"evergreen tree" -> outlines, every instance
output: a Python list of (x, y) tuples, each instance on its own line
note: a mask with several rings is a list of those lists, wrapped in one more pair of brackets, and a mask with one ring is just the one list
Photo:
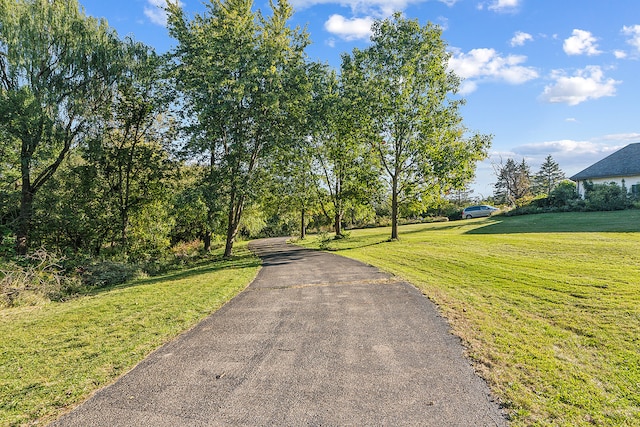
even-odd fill
[(548, 155), (533, 179), (533, 193), (537, 195), (542, 194), (549, 196), (556, 186), (565, 179), (565, 174), (560, 168), (557, 162), (555, 162), (551, 155)]

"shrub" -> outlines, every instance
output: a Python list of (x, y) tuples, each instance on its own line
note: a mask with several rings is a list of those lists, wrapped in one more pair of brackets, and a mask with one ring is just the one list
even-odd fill
[(15, 255), (15, 236), (11, 232), (10, 228), (0, 224), (0, 257), (9, 257)]
[(94, 289), (99, 289), (124, 283), (140, 275), (141, 271), (134, 265), (120, 262), (106, 260), (91, 264), (82, 268), (81, 275), (83, 284), (89, 288)]
[(321, 231), (318, 235), (319, 242), (319, 246), (321, 250), (327, 250), (329, 249), (329, 245), (332, 239), (326, 231)]
[(625, 188), (618, 185), (614, 182), (603, 184), (592, 184), (586, 187), (587, 190), (585, 195), (586, 209), (592, 211), (598, 211), (621, 210), (625, 209), (630, 206)]
[(580, 200), (580, 196), (577, 192), (575, 183), (568, 180), (566, 180), (559, 183), (552, 191), (549, 196), (549, 204), (556, 207), (571, 206), (578, 200)]
[(202, 241), (198, 239), (192, 241), (188, 242), (180, 242), (175, 245), (171, 248), (171, 252), (177, 260), (186, 260), (200, 256), (200, 251), (203, 247)]

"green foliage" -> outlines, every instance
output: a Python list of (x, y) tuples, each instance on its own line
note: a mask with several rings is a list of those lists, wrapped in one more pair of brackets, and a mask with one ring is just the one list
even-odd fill
[(327, 190), (331, 214), (336, 235), (342, 234), (342, 227), (347, 209), (357, 210), (363, 205), (371, 203), (379, 193), (380, 183), (375, 157), (368, 151), (365, 136), (361, 131), (360, 124), (363, 119), (360, 99), (357, 85), (353, 80), (353, 69), (349, 59), (345, 56), (340, 74), (325, 69), (317, 77), (312, 115), (317, 120), (313, 122), (312, 135), (312, 149), (322, 183), (322, 187)]
[(532, 183), (532, 192), (536, 195), (543, 194), (549, 197), (557, 185), (565, 180), (565, 176), (557, 162), (553, 159), (551, 155), (548, 155), (539, 170), (533, 178)]
[(450, 56), (440, 28), (430, 23), (422, 28), (416, 20), (407, 20), (397, 13), (392, 17), (373, 23), (372, 45), (363, 51), (353, 50), (354, 79), (359, 82), (363, 105), (358, 107), (368, 114), (365, 131), (371, 149), (378, 159), (390, 185), (391, 200), (392, 238), (397, 238), (397, 226), (400, 204), (429, 200), (429, 195), (445, 193), (449, 190), (462, 188), (474, 175), (476, 162), (485, 158), (492, 136), (478, 134), (467, 136), (459, 110), (464, 101), (454, 96), (458, 90), (460, 80), (446, 67)]
[(198, 175), (202, 171), (197, 166), (185, 166), (183, 170), (185, 177), (173, 199), (173, 209), (171, 215), (174, 220), (174, 226), (171, 232), (171, 243), (176, 244), (180, 242), (189, 242), (198, 239), (202, 239), (207, 231), (212, 229), (217, 230), (216, 224), (221, 221), (215, 221), (213, 215), (208, 217), (207, 195)]
[(15, 247), (14, 243), (15, 237), (12, 233), (9, 227), (0, 224), (0, 259), (5, 258), (9, 258), (14, 255)]
[(494, 197), (501, 203), (508, 204), (512, 206), (523, 205), (527, 203), (526, 197), (531, 196), (531, 176), (530, 169), (524, 158), (521, 163), (516, 164), (514, 160), (510, 158), (503, 164), (495, 165), (497, 178), (495, 185)]
[(13, 151), (21, 154), (16, 169), (20, 170), (21, 188), (20, 207), (16, 230), (18, 252), (26, 255), (31, 232), (34, 196), (55, 173), (74, 146), (78, 145), (91, 127), (91, 122), (108, 101), (119, 70), (118, 60), (119, 42), (115, 33), (104, 22), (85, 16), (76, 0), (43, 1), (39, 0), (2, 0), (0, 11), (0, 131), (16, 147)]
[(603, 184), (597, 184), (585, 183), (585, 195), (586, 209), (592, 211), (615, 210), (627, 209), (630, 205), (626, 188), (619, 186), (614, 182)]
[(170, 242), (169, 235), (173, 227), (173, 219), (169, 213), (169, 207), (161, 200), (157, 200), (151, 203), (145, 204), (143, 208), (139, 209), (132, 215), (130, 220), (131, 224), (129, 232), (131, 237), (128, 248), (129, 260), (136, 262), (148, 262), (152, 260), (161, 258), (163, 254), (167, 253), (170, 246)]
[(190, 138), (184, 150), (196, 156), (205, 156), (208, 160), (208, 188), (212, 197), (206, 199), (210, 217), (222, 205), (226, 211), (226, 257), (231, 255), (233, 243), (239, 231), (244, 208), (256, 199), (260, 192), (261, 179), (266, 171), (267, 159), (280, 145), (289, 143), (292, 137), (300, 134), (300, 125), (304, 120), (305, 102), (309, 95), (303, 51), (308, 43), (307, 36), (303, 32), (289, 28), (287, 23), (293, 12), (286, 0), (271, 3), (271, 15), (266, 17), (251, 10), (252, 2), (248, 0), (210, 1), (205, 13), (188, 22), (178, 4), (168, 3), (170, 34), (178, 40), (178, 46), (174, 53), (174, 77), (180, 91), (184, 94), (185, 111), (192, 119), (186, 130)]
[(569, 206), (581, 198), (577, 192), (576, 185), (573, 181), (567, 180), (563, 180), (555, 185), (555, 186), (551, 191), (549, 195), (549, 201), (550, 205), (557, 207)]

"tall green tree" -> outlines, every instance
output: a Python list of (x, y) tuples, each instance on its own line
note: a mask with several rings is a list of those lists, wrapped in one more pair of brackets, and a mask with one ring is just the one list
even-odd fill
[(119, 39), (105, 22), (86, 16), (76, 0), (0, 0), (0, 124), (10, 143), (20, 144), (20, 208), (16, 233), (16, 249), (23, 255), (28, 248), (32, 220), (34, 196), (56, 172), (73, 147), (79, 143), (89, 128), (94, 114), (109, 102), (112, 86), (117, 76), (117, 57), (119, 53)]
[(226, 208), (226, 237), (225, 256), (231, 256), (234, 241), (238, 233), (244, 207), (259, 195), (261, 178), (267, 169), (266, 157), (274, 151), (274, 146), (290, 141), (287, 135), (293, 126), (297, 126), (295, 113), (300, 97), (304, 96), (305, 47), (308, 43), (306, 34), (298, 29), (291, 29), (288, 24), (293, 11), (286, 0), (271, 3), (271, 14), (266, 18), (253, 10), (252, 0), (211, 0), (206, 6), (206, 12), (188, 22), (179, 6), (173, 2), (168, 5), (170, 34), (180, 42), (175, 52), (175, 74), (179, 89), (184, 93), (187, 111), (195, 118), (188, 130), (191, 137), (187, 149), (194, 154), (208, 157), (209, 170), (208, 183), (213, 196), (207, 201), (211, 217), (222, 203)]
[(366, 146), (366, 134), (361, 133), (362, 111), (359, 107), (360, 98), (352, 77), (353, 69), (349, 56), (345, 56), (340, 76), (333, 71), (325, 70), (323, 78), (316, 81), (317, 87), (315, 91), (316, 96), (313, 103), (312, 115), (315, 119), (312, 129), (312, 148), (318, 169), (318, 175), (322, 177), (323, 185), (327, 190), (333, 207), (333, 223), (336, 237), (342, 236), (342, 224), (347, 206), (353, 206), (363, 203), (376, 194), (378, 181), (378, 169)]
[(97, 169), (96, 174), (102, 181), (104, 193), (100, 199), (102, 204), (109, 204), (117, 211), (118, 232), (122, 249), (126, 252), (129, 245), (129, 226), (133, 211), (143, 209), (145, 204), (156, 203), (166, 189), (164, 183), (173, 166), (169, 160), (167, 150), (173, 135), (173, 124), (169, 109), (171, 91), (165, 86), (163, 60), (148, 46), (127, 38), (123, 44), (123, 58), (121, 72), (114, 90), (115, 97), (95, 127), (84, 151), (85, 158)]
[(465, 100), (455, 97), (459, 86), (459, 79), (448, 67), (449, 54), (440, 28), (430, 23), (421, 27), (417, 20), (410, 20), (397, 13), (388, 19), (376, 21), (372, 28), (371, 46), (363, 51), (354, 50), (352, 57), (362, 72), (363, 96), (367, 96), (370, 118), (370, 147), (377, 154), (388, 182), (391, 195), (392, 239), (398, 239), (399, 205), (417, 200), (430, 200), (429, 194), (440, 194), (452, 189), (458, 189), (474, 177), (476, 162), (485, 158), (492, 139), (489, 135), (475, 134), (468, 136), (459, 109)]
[(548, 155), (538, 171), (533, 178), (533, 192), (536, 194), (543, 194), (548, 197), (560, 182), (561, 182), (566, 178), (558, 163), (553, 159), (551, 155)]

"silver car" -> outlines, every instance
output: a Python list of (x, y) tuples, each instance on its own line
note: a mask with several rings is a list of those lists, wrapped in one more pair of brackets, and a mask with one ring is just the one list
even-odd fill
[(462, 218), (467, 219), (481, 217), (486, 217), (491, 216), (491, 214), (500, 210), (497, 208), (492, 206), (486, 205), (478, 205), (474, 206), (470, 206), (466, 208), (462, 211)]

